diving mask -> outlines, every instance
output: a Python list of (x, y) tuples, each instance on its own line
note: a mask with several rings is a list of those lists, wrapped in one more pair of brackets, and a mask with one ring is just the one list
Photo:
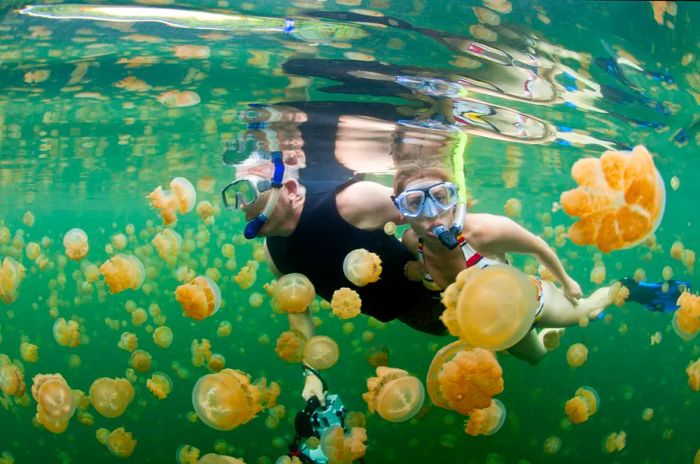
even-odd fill
[(414, 218), (419, 216), (430, 217), (435, 217), (447, 211), (455, 206), (458, 200), (457, 187), (450, 182), (441, 182), (425, 188), (418, 188), (406, 190), (399, 195), (395, 197), (394, 201), (401, 214), (407, 217)]

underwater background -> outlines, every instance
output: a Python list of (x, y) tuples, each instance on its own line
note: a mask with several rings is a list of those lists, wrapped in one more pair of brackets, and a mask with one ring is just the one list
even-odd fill
[[(586, 294), (597, 287), (590, 272), (604, 266), (603, 283), (643, 271), (650, 282), (672, 277), (696, 284), (693, 253), (670, 253), (677, 241), (688, 251), (699, 250), (698, 205), (700, 73), (697, 54), (700, 5), (694, 2), (466, 1), (383, 0), (197, 1), (135, 1), (132, 6), (179, 8), (187, 13), (170, 22), (114, 20), (68, 5), (3, 1), (0, 41), (0, 258), (11, 257), (27, 268), (14, 301), (0, 303), (0, 353), (22, 365), (28, 393), (36, 374), (60, 373), (71, 387), (86, 392), (97, 377), (132, 377), (136, 397), (123, 415), (110, 420), (89, 407), (82, 421), (74, 416), (65, 432), (56, 435), (33, 423), (37, 402), (3, 396), (0, 411), (0, 463), (121, 461), (96, 439), (96, 429), (124, 427), (139, 442), (129, 460), (136, 462), (173, 462), (181, 445), (238, 457), (250, 463), (275, 462), (294, 435), (293, 414), (303, 407), (300, 367), (282, 361), (275, 353), (276, 338), (289, 327), (286, 316), (272, 311), (264, 284), (274, 279), (261, 254), (262, 240), (245, 241), (243, 213), (223, 210), (219, 191), (234, 177), (225, 153), (244, 159), (250, 140), (284, 139), (283, 149), (301, 150), (317, 141), (314, 153), (333, 150), (332, 137), (339, 137), (338, 115), (351, 114), (388, 120), (436, 118), (445, 99), (468, 96), (473, 106), (461, 125), (469, 136), (464, 165), (473, 211), (503, 214), (505, 202), (516, 198), (522, 211), (509, 214), (551, 244)], [(316, 303), (317, 333), (334, 337), (340, 348), (340, 361), (323, 374), (331, 392), (340, 393), (347, 408), (367, 415), (367, 462), (565, 463), (698, 463), (700, 394), (689, 387), (686, 367), (700, 357), (698, 339), (684, 340), (673, 331), (670, 314), (653, 312), (631, 302), (584, 327), (568, 327), (560, 346), (534, 367), (507, 355), (499, 355), (506, 390), (498, 396), (508, 410), (504, 426), (491, 437), (468, 437), (460, 414), (434, 407), (405, 423), (390, 423), (368, 413), (362, 394), (374, 371), (367, 356), (388, 351), (388, 363), (423, 379), (435, 352), (454, 338), (424, 335), (396, 321), (384, 325), (363, 315), (344, 322)], [(575, 221), (558, 207), (560, 193), (576, 187), (569, 171), (578, 159), (643, 144), (649, 149), (666, 188), (665, 212), (655, 235), (637, 246), (608, 253), (571, 243), (563, 233)], [(192, 388), (210, 369), (192, 364), (192, 342), (204, 338), (229, 367), (279, 383), (286, 412), (281, 419), (264, 410), (252, 421), (226, 433), (211, 429), (193, 416)], [(174, 177), (186, 177), (197, 189), (197, 201), (211, 203), (179, 217), (174, 229), (185, 239), (185, 251), (164, 261), (150, 242), (164, 226), (146, 196), (160, 184), (165, 189)], [(201, 322), (184, 317), (173, 292), (182, 282), (182, 265), (217, 282), (223, 296), (220, 311)], [(117, 253), (137, 254), (147, 267), (142, 288), (111, 295), (101, 278), (93, 283), (85, 270)], [(381, 158), (390, 131), (351, 121), (343, 126), (342, 139), (350, 146), (375, 147), (377, 162), (363, 151), (366, 177), (391, 185), (392, 167)], [(580, 386), (593, 386), (600, 396), (599, 410), (586, 423), (571, 425), (563, 406)], [(117, 346), (124, 332), (133, 333), (152, 358), (151, 371), (129, 373), (131, 353)], [(64, 233), (78, 226), (89, 236), (89, 252), (81, 262), (65, 260)], [(80, 326), (79, 346), (61, 346), (53, 336), (56, 319), (75, 320)], [(161, 401), (146, 388), (146, 379), (159, 370), (172, 378), (172, 392)], [(331, 178), (346, 176), (346, 170), (306, 153), (308, 165)], [(579, 342), (589, 349), (588, 362), (576, 369), (567, 364), (566, 349)], [(273, 122), (277, 114), (299, 114), (315, 122), (311, 130)], [(602, 445), (609, 432), (626, 432), (625, 448), (609, 454)], [(161, 324), (172, 328), (173, 342), (166, 350), (156, 345), (151, 334)], [(202, 23), (193, 12), (215, 12), (232, 16), (214, 28)], [(234, 279), (246, 265), (256, 278), (250, 287)], [(477, 104), (498, 108), (498, 119), (479, 116)], [(533, 268), (533, 258), (514, 257), (520, 269)], [(20, 355), (21, 343), (37, 345), (39, 353)], [(157, 19), (158, 9), (138, 13)]]

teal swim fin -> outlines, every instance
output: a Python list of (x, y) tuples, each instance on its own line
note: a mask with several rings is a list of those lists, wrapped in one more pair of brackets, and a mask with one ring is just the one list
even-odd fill
[[(691, 289), (691, 284), (689, 281), (675, 280), (670, 280), (666, 282), (637, 282), (631, 278), (626, 278), (619, 281), (630, 290), (628, 301), (634, 301), (644, 306), (651, 311), (670, 313), (678, 309), (676, 302), (682, 292)], [(668, 283), (668, 288), (666, 292), (663, 291), (664, 283)]]

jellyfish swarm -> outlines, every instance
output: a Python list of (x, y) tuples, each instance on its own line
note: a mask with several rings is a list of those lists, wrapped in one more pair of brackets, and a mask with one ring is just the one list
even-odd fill
[(297, 363), (302, 361), (307, 340), (303, 333), (294, 329), (292, 330), (283, 332), (277, 340), (275, 351), (280, 358), (285, 361), (291, 363)]
[(285, 311), (289, 313), (300, 313), (305, 311), (308, 306), (312, 303), (315, 297), (315, 288), (309, 279), (302, 274), (294, 273), (283, 275), (274, 286), (274, 298), (276, 303)]
[(365, 443), (367, 439), (366, 429), (359, 427), (353, 427), (347, 436), (339, 425), (324, 430), (321, 436), (320, 445), (323, 452), (328, 458), (329, 464), (339, 464), (352, 463), (361, 458), (365, 455), (366, 449)]
[(123, 378), (110, 378), (104, 377), (95, 380), (92, 384), (89, 390), (89, 399), (94, 408), (103, 416), (109, 418), (115, 418), (121, 416), (133, 399), (135, 394), (134, 388), (130, 382)]
[(472, 411), (489, 407), (492, 397), (502, 392), (504, 388), (501, 367), (493, 353), (485, 349), (471, 347), (462, 341), (458, 340), (447, 345), (438, 351), (431, 362), (426, 381), (428, 393), (432, 402), (437, 406), (447, 409), (456, 411), (463, 415), (469, 415)]
[(686, 372), (688, 376), (688, 383), (691, 389), (695, 391), (700, 391), (700, 358), (687, 367)]
[(188, 283), (178, 286), (175, 292), (176, 299), (181, 305), (184, 316), (197, 320), (202, 320), (211, 316), (217, 312), (221, 303), (221, 297), (218, 285), (206, 276), (198, 276)]
[(65, 253), (67, 257), (75, 261), (79, 261), (86, 256), (89, 250), (88, 237), (86, 232), (79, 228), (74, 228), (64, 233), (63, 242), (65, 249)]
[(24, 373), (22, 367), (18, 362), (14, 363), (4, 354), (0, 354), (0, 390), (4, 395), (20, 397), (24, 394), (26, 386), (24, 379)]
[(4, 303), (9, 304), (15, 301), (17, 297), (17, 290), (21, 282), (25, 276), (25, 267), (11, 257), (5, 257), (0, 268), (0, 298)]
[(570, 422), (574, 424), (579, 424), (587, 421), (592, 415), (596, 413), (599, 405), (599, 397), (596, 391), (591, 387), (584, 386), (576, 390), (575, 396), (566, 402), (565, 407), (566, 414)]
[(182, 248), (183, 240), (179, 233), (171, 229), (165, 229), (154, 237), (151, 243), (153, 244), (161, 258), (169, 264), (174, 264), (176, 259)]
[(97, 430), (96, 435), (99, 442), (107, 447), (110, 452), (114, 455), (121, 458), (126, 458), (132, 455), (136, 445), (137, 441), (133, 439), (133, 436), (131, 432), (126, 432), (123, 427), (120, 427), (110, 432), (107, 429), (101, 428)]
[(496, 264), (482, 269), (470, 268), (459, 273), (454, 283), (445, 290), (442, 301), (446, 308), (440, 318), (451, 334), (459, 337), (470, 345), (491, 350), (501, 350), (509, 348), (521, 340), (530, 329), (534, 321), (537, 305), (537, 289), (533, 279), (515, 268), (506, 265)]
[(273, 382), (268, 389), (265, 382), (259, 382), (251, 384), (249, 375), (241, 371), (226, 368), (217, 373), (205, 375), (198, 380), (193, 390), (192, 399), (197, 416), (208, 426), (216, 430), (225, 431), (231, 430), (250, 421), (265, 407), (271, 407), (275, 404), (276, 396), (279, 392), (279, 386)]
[(579, 367), (583, 365), (587, 360), (588, 350), (586, 346), (580, 343), (575, 343), (569, 347), (566, 354), (567, 362), (571, 367)]
[(33, 379), (33, 384), (31, 390), (32, 396), (37, 403), (37, 407), (36, 420), (49, 431), (53, 433), (61, 433), (65, 431), (71, 418), (75, 411), (77, 404), (77, 395), (68, 385), (63, 377), (59, 374), (38, 374)]
[(474, 410), (467, 421), (465, 427), (465, 433), (474, 436), (483, 435), (487, 436), (492, 435), (500, 429), (505, 421), (506, 415), (506, 409), (502, 402), (497, 399), (492, 399), (490, 406), (486, 408)]
[(679, 308), (674, 313), (672, 321), (673, 328), (677, 335), (686, 341), (695, 338), (700, 330), (700, 296), (692, 294), (686, 291), (681, 294), (677, 301)]
[(111, 293), (118, 293), (127, 289), (131, 289), (135, 290), (141, 287), (145, 278), (145, 269), (143, 264), (136, 256), (123, 254), (117, 254), (108, 260), (100, 267), (100, 271), (104, 277), (105, 282), (108, 286)]
[(652, 157), (644, 146), (634, 147), (633, 152), (615, 151), (605, 151), (600, 159), (584, 158), (574, 163), (571, 174), (580, 187), (561, 193), (560, 202), (565, 213), (581, 219), (569, 228), (568, 234), (573, 243), (580, 245), (594, 245), (604, 252), (631, 247), (643, 241), (656, 230), (662, 219), (666, 200), (663, 180), (655, 167)]
[(159, 210), (165, 225), (169, 225), (177, 222), (177, 213), (184, 214), (190, 211), (194, 208), (196, 201), (196, 191), (193, 185), (186, 179), (182, 177), (176, 177), (170, 183), (171, 190), (163, 190), (160, 185), (152, 192), (148, 196), (153, 207)]
[(367, 404), (371, 413), (377, 412), (382, 418), (390, 422), (404, 422), (414, 417), (423, 405), (425, 397), (425, 390), (420, 380), (408, 374), (405, 370), (383, 366), (378, 366), (376, 370), (376, 377), (370, 377), (367, 381), (368, 391), (363, 394), (363, 398)]
[(381, 260), (378, 255), (362, 248), (356, 249), (347, 254), (343, 262), (343, 272), (346, 278), (356, 286), (361, 287), (379, 280), (382, 271)]
[(331, 338), (327, 336), (314, 336), (308, 340), (304, 349), (303, 360), (310, 366), (316, 369), (323, 370), (332, 367), (337, 361), (339, 357), (339, 348), (336, 342)]

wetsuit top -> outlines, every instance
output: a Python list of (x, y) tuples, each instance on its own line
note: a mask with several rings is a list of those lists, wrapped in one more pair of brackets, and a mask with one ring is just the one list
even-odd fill
[[(346, 221), (339, 214), (336, 203), (336, 194), (350, 183), (330, 186), (327, 182), (317, 186), (313, 182), (306, 185), (306, 198), (298, 224), (293, 233), (287, 237), (267, 237), (267, 245), (272, 259), (279, 271), (284, 274), (296, 272), (306, 275), (314, 285), (318, 295), (330, 302), (334, 291), (346, 286), (359, 293), (362, 302), (361, 311), (382, 321), (388, 321), (399, 317), (418, 301), (425, 301), (426, 292), (421, 283), (407, 280), (404, 274), (404, 265), (413, 258), (411, 254), (399, 240), (386, 234), (382, 230), (370, 231), (357, 228)], [(382, 272), (379, 281), (358, 288), (346, 278), (343, 272), (343, 261), (349, 252), (362, 247), (378, 255), (382, 262)]]

